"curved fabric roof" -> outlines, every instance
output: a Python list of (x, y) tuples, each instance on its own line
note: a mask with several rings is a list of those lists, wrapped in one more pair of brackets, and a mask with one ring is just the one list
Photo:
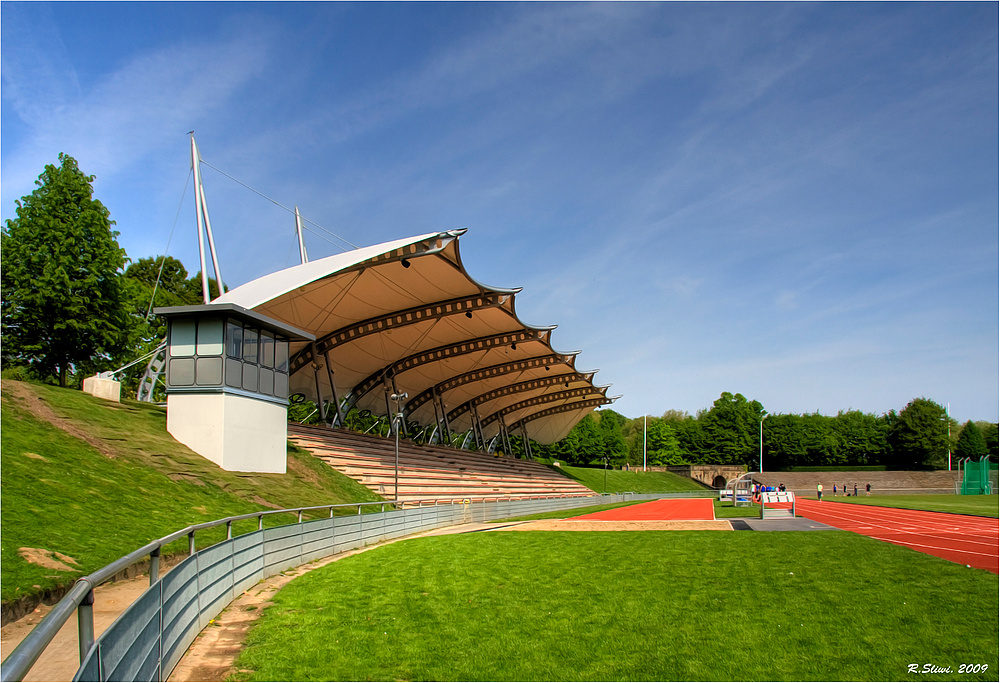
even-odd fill
[(525, 428), (531, 438), (544, 445), (563, 438), (586, 413), (615, 399), (606, 397), (607, 387), (593, 384), (594, 371), (579, 372), (574, 365), (577, 352), (555, 352), (550, 341), (553, 327), (533, 327), (519, 320), (514, 306), (518, 289), (491, 288), (472, 279), (461, 262), (458, 239), (466, 230), (453, 230), (389, 242), (302, 264), (259, 278), (227, 292), (212, 303), (234, 303), (315, 335), (317, 341), (291, 343), (290, 390), (315, 398), (318, 386), (323, 399), (332, 400), (331, 378), (338, 396), (350, 405), (384, 415), (390, 412), (389, 393), (406, 392), (406, 419), (429, 425), (446, 420), (451, 432), (470, 430), (477, 418), (487, 439), (498, 433), (502, 422), (509, 430)]

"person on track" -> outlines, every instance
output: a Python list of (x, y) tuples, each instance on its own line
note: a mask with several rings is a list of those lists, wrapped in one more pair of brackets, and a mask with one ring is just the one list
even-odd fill
[(818, 485), (817, 483), (817, 498), (820, 502), (822, 500), (823, 486), (820, 482)]

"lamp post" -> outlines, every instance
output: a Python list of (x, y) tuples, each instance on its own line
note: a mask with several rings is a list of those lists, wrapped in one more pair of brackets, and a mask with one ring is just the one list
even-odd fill
[(405, 393), (393, 394), (389, 398), (396, 403), (396, 410), (392, 420), (393, 427), (395, 434), (395, 454), (394, 477), (394, 499), (398, 500), (399, 449), (399, 427), (403, 417), (399, 407), (399, 402), (408, 398), (408, 394), (404, 392)]
[(952, 455), (951, 448), (950, 425), (950, 402), (948, 401), (946, 409), (946, 420), (948, 428), (948, 468), (950, 472), (952, 469)]
[(646, 428), (647, 421), (647, 417), (648, 416), (644, 415), (644, 421), (643, 444), (643, 472), (646, 472), (647, 454), (647, 426)]
[(763, 472), (763, 423), (767, 416), (766, 412), (760, 419), (759, 432), (759, 473)]
[(607, 471), (608, 458), (606, 454), (602, 459), (604, 464), (604, 488), (603, 493), (607, 494), (606, 493)]

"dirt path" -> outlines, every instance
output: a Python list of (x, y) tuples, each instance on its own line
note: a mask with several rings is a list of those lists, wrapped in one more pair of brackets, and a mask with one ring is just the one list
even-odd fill
[[(70, 617), (51, 643), (23, 680), (28, 681), (70, 681), (80, 666), (76, 617)], [(99, 637), (129, 605), (133, 603), (149, 586), (148, 574), (135, 578), (102, 585), (95, 589), (94, 619), (95, 637)], [(0, 629), (0, 654), (4, 659), (15, 648), (53, 607), (42, 605), (35, 609), (33, 613)]]
[(87, 433), (56, 414), (43, 398), (31, 390), (29, 385), (23, 382), (11, 381), (5, 383), (9, 398), (14, 401), (16, 405), (26, 410), (40, 420), (45, 421), (75, 437), (86, 442), (108, 458), (114, 459), (116, 455), (113, 449), (104, 441)]

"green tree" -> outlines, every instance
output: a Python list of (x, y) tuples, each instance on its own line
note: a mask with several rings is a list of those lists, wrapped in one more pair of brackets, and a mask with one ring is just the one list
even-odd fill
[(672, 465), (681, 465), (685, 463), (679, 441), (672, 426), (665, 420), (655, 418), (649, 422), (647, 430), (647, 464), (667, 466)]
[(17, 200), (17, 219), (7, 220), (2, 231), (2, 277), (2, 328), (4, 339), (4, 361), (29, 365), (38, 375), (56, 376), (63, 387), (70, 370), (108, 368), (128, 343), (127, 291), (120, 275), (127, 257), (118, 243), (108, 209), (93, 197), (93, 177), (82, 173), (73, 157), (60, 153), (60, 166), (46, 165), (32, 194)]
[(987, 449), (988, 454), (996, 459), (1000, 453), (1000, 424), (983, 421), (977, 421), (976, 423), (982, 433)]
[(748, 401), (743, 395), (724, 392), (702, 419), (706, 436), (707, 445), (716, 462), (722, 464), (757, 464), (759, 452), (759, 438), (760, 420), (764, 413), (763, 407), (758, 401)]
[(959, 436), (955, 451), (955, 455), (960, 458), (969, 458), (978, 459), (988, 453), (986, 442), (980, 429), (975, 422), (969, 420), (964, 426)]
[(943, 407), (926, 398), (917, 398), (910, 402), (893, 420), (888, 436), (891, 453), (887, 463), (891, 467), (901, 469), (918, 469), (942, 465), (948, 449), (947, 421), (947, 413)]

